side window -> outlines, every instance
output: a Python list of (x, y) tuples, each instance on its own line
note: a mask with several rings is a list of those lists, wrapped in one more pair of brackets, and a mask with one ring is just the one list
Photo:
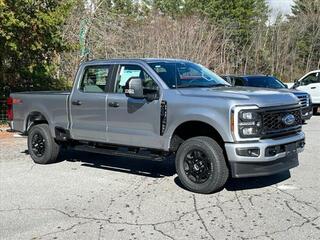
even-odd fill
[(234, 85), (237, 86), (245, 86), (244, 80), (242, 78), (236, 77), (234, 79)]
[(125, 85), (128, 80), (133, 77), (140, 78), (142, 79), (143, 83), (143, 87), (148, 88), (155, 89), (159, 88), (155, 82), (140, 66), (134, 65), (121, 65), (118, 71), (118, 73), (116, 78), (115, 93), (124, 93)]
[(301, 86), (305, 86), (313, 83), (317, 83), (319, 82), (318, 73), (314, 73), (310, 74), (307, 76), (300, 82)]
[(109, 72), (110, 66), (90, 66), (85, 69), (85, 71), (81, 82), (80, 89), (80, 90), (86, 93), (102, 93), (106, 92), (106, 86), (109, 81)]

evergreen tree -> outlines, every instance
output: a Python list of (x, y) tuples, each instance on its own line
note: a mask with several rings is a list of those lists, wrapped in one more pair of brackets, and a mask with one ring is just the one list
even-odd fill
[(59, 52), (66, 50), (68, 46), (62, 39), (62, 26), (67, 15), (72, 5), (72, 1), (53, 0), (39, 1), (22, 0), (18, 1), (14, 0), (0, 0), (0, 86), (0, 92), (4, 85), (11, 86), (11, 90), (15, 90), (26, 89), (28, 85), (34, 89), (44, 89), (61, 88), (61, 82), (54, 78), (57, 66), (56, 62)]

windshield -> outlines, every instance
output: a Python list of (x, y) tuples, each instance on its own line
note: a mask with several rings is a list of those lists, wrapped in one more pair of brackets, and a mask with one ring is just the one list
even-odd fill
[(230, 84), (213, 72), (199, 64), (188, 62), (164, 62), (158, 61), (160, 62), (156, 62), (148, 63), (151, 67), (167, 85), (168, 87), (173, 88), (201, 87), (209, 87), (226, 86), (230, 86)]
[(267, 77), (253, 77), (247, 78), (248, 82), (248, 86), (254, 87), (271, 88), (277, 89), (286, 88), (284, 84), (281, 81), (274, 77), (269, 76), (271, 77), (265, 76)]

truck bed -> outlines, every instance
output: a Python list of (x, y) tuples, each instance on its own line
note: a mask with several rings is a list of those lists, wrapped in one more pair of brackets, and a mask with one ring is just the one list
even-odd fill
[[(68, 99), (71, 92), (63, 91), (35, 91), (33, 92), (26, 92), (12, 93), (11, 97), (15, 99), (20, 99), (19, 103), (13, 105), (14, 122), (12, 126), (13, 129), (22, 132), (26, 132), (28, 125), (28, 118), (33, 114), (41, 113), (46, 120), (52, 126), (56, 126), (60, 127), (67, 128), (69, 123), (68, 108)], [(51, 129), (52, 133), (54, 133), (54, 129)]]

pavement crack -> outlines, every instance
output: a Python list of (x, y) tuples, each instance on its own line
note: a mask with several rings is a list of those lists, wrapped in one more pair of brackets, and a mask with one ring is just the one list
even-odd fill
[(158, 232), (165, 237), (170, 239), (175, 240), (175, 238), (174, 238), (168, 234), (157, 228), (157, 224), (153, 224), (155, 225), (152, 225), (154, 230)]
[(200, 220), (204, 228), (207, 233), (211, 238), (211, 239), (215, 239), (209, 231), (204, 221), (199, 212), (199, 209), (198, 209), (195, 195), (193, 193), (192, 198), (193, 196), (193, 201), (194, 209)]
[(318, 212), (320, 212), (320, 210), (316, 207), (314, 206), (309, 202), (298, 199), (297, 197), (290, 193), (278, 188), (274, 186), (271, 186), (278, 191), (279, 191), (291, 197), (295, 202), (303, 204), (317, 211)]
[(88, 223), (93, 222), (93, 220), (84, 222), (79, 222), (75, 224), (74, 224), (71, 226), (67, 228), (58, 230), (57, 231), (53, 231), (48, 233), (46, 233), (42, 235), (35, 237), (37, 240), (37, 238), (41, 239), (43, 237), (51, 235), (65, 232), (69, 231), (78, 226), (84, 225)]
[(242, 210), (244, 214), (244, 217), (247, 217), (248, 215), (242, 203), (239, 198), (238, 193), (237, 195), (237, 191), (235, 191), (235, 193), (236, 199), (240, 207), (240, 210)]

